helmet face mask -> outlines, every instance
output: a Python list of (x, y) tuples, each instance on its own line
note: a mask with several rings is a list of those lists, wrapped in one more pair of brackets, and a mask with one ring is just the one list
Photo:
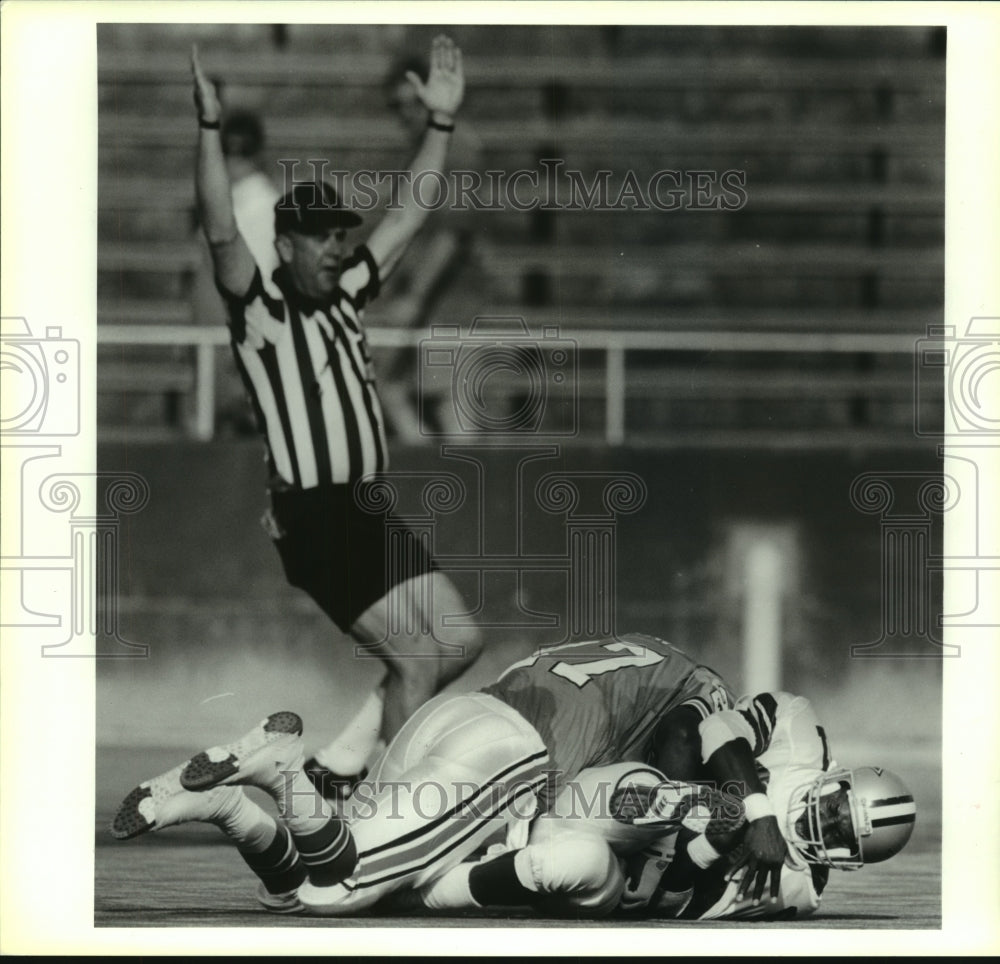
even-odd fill
[(800, 802), (790, 807), (787, 817), (787, 831), (805, 861), (843, 870), (856, 870), (865, 865), (887, 859), (903, 848), (912, 833), (916, 812), (912, 794), (897, 775), (881, 768), (865, 767), (852, 770), (844, 769), (822, 773), (812, 782), (801, 787), (791, 798)]
[(863, 864), (857, 829), (860, 824), (852, 791), (852, 773), (847, 769), (822, 774), (811, 783), (803, 786), (793, 797), (801, 802), (791, 808), (788, 815), (789, 829), (800, 853), (807, 862), (848, 870), (859, 869)]

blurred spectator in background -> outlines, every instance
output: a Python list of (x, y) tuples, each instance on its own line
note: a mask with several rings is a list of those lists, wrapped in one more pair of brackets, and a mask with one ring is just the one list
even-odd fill
[[(383, 286), (379, 319), (388, 326), (429, 331), (430, 323), (468, 324), (485, 306), (486, 279), (476, 265), (479, 240), (474, 232), (473, 211), (451, 210), (448, 204), (432, 211), (400, 267)], [(415, 348), (403, 348), (390, 351), (380, 369), (380, 384), (388, 430), (400, 441), (413, 444), (422, 441), (418, 393), (420, 389)], [(407, 150), (412, 152), (421, 141), (427, 126), (428, 113), (406, 73), (413, 72), (426, 82), (428, 74), (428, 62), (420, 56), (403, 56), (396, 61), (383, 81), (388, 108), (395, 114), (408, 139)], [(452, 171), (471, 170), (483, 172), (481, 143), (466, 122), (457, 128), (451, 145)], [(452, 401), (447, 397), (438, 400), (425, 398), (424, 414), (434, 419), (434, 431), (449, 431), (455, 429)]]
[[(230, 180), (234, 212), (238, 228), (265, 276), (269, 277), (279, 263), (274, 244), (274, 206), (279, 196), (278, 190), (261, 168), (260, 160), (265, 138), (262, 121), (256, 113), (248, 110), (232, 110), (224, 119), (221, 131), (222, 147)], [(218, 431), (242, 435), (256, 435), (257, 431), (241, 379), (231, 362), (228, 351), (215, 352), (216, 426)], [(201, 255), (192, 288), (192, 313), (194, 322), (199, 325), (226, 326), (227, 318), (224, 303), (215, 286), (209, 250), (199, 225), (197, 234)]]

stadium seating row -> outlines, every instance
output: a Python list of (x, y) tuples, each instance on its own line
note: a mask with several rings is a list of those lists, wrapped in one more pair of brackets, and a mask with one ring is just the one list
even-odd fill
[[(739, 170), (746, 175), (746, 202), (734, 211), (512, 210), (482, 212), (471, 224), (487, 280), (482, 313), (520, 314), (537, 324), (558, 324), (563, 331), (621, 330), (897, 332), (917, 338), (940, 317), (943, 299), (944, 34), (935, 29), (693, 27), (495, 28), (464, 25), (452, 31), (469, 55), (466, 123), (474, 130), (486, 169), (537, 170), (543, 158), (558, 159), (590, 183), (598, 170), (633, 171), (642, 184), (659, 170)], [(225, 79), (228, 102), (261, 110), (269, 129), (265, 160), (327, 158), (336, 169), (398, 169), (406, 159), (406, 140), (386, 111), (381, 79), (400, 49), (419, 49), (435, 28), (242, 25), (155, 26), (115, 24), (99, 28), (99, 252), (98, 319), (101, 324), (185, 324), (191, 319), (186, 297), (194, 260), (191, 167), (193, 148), (186, 46), (195, 39), (211, 51), (212, 70)], [(746, 358), (712, 356), (698, 385), (708, 407), (723, 413), (720, 432), (751, 426), (750, 406), (761, 391), (798, 399), (811, 388), (846, 399), (856, 426), (889, 428), (904, 418), (909, 364), (897, 354), (881, 379), (842, 373), (830, 362), (828, 376), (799, 377), (793, 355), (774, 359), (768, 376), (749, 370)], [(185, 348), (158, 362), (145, 347), (103, 345), (107, 392), (165, 394), (174, 417), (195, 385)], [(695, 423), (677, 400), (676, 373), (667, 366), (651, 373), (629, 372), (629, 393), (644, 400), (641, 415), (661, 415), (681, 431)], [(606, 379), (599, 365), (580, 382), (583, 398), (598, 398)], [(819, 432), (837, 420), (828, 404), (813, 411)], [(887, 360), (872, 355), (865, 364), (877, 371)], [(386, 320), (374, 307), (369, 320), (375, 327)]]

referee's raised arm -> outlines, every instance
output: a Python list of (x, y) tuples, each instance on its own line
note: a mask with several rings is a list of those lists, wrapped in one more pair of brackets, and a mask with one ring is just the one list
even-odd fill
[(250, 288), (256, 268), (253, 257), (237, 228), (234, 213), (229, 179), (221, 143), (221, 106), (214, 86), (204, 74), (198, 54), (197, 45), (192, 44), (191, 64), (194, 81), (194, 98), (198, 116), (199, 138), (196, 167), (196, 195), (200, 221), (210, 247), (216, 279), (231, 296), (242, 297)]
[(366, 243), (379, 267), (380, 278), (384, 279), (396, 265), (408, 245), (427, 219), (429, 211), (414, 198), (413, 185), (425, 171), (442, 174), (456, 115), (464, 96), (464, 76), (461, 51), (450, 38), (440, 35), (433, 40), (428, 78), (425, 84), (415, 72), (407, 72), (407, 78), (414, 86), (418, 96), (428, 111), (428, 127), (421, 145), (410, 165), (410, 177), (401, 180), (398, 200), (379, 223)]

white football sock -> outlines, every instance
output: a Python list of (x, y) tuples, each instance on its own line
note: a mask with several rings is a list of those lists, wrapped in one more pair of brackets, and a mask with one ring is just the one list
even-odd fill
[(328, 803), (317, 791), (302, 769), (295, 769), (282, 773), (283, 781), (280, 788), (273, 796), (279, 808), (279, 812), (293, 835), (310, 834), (322, 829), (333, 819), (333, 812)]
[(250, 853), (266, 851), (274, 840), (277, 833), (277, 825), (275, 819), (241, 791), (235, 794), (228, 795), (223, 806), (220, 806), (211, 822), (216, 824), (222, 830), (243, 850)]

